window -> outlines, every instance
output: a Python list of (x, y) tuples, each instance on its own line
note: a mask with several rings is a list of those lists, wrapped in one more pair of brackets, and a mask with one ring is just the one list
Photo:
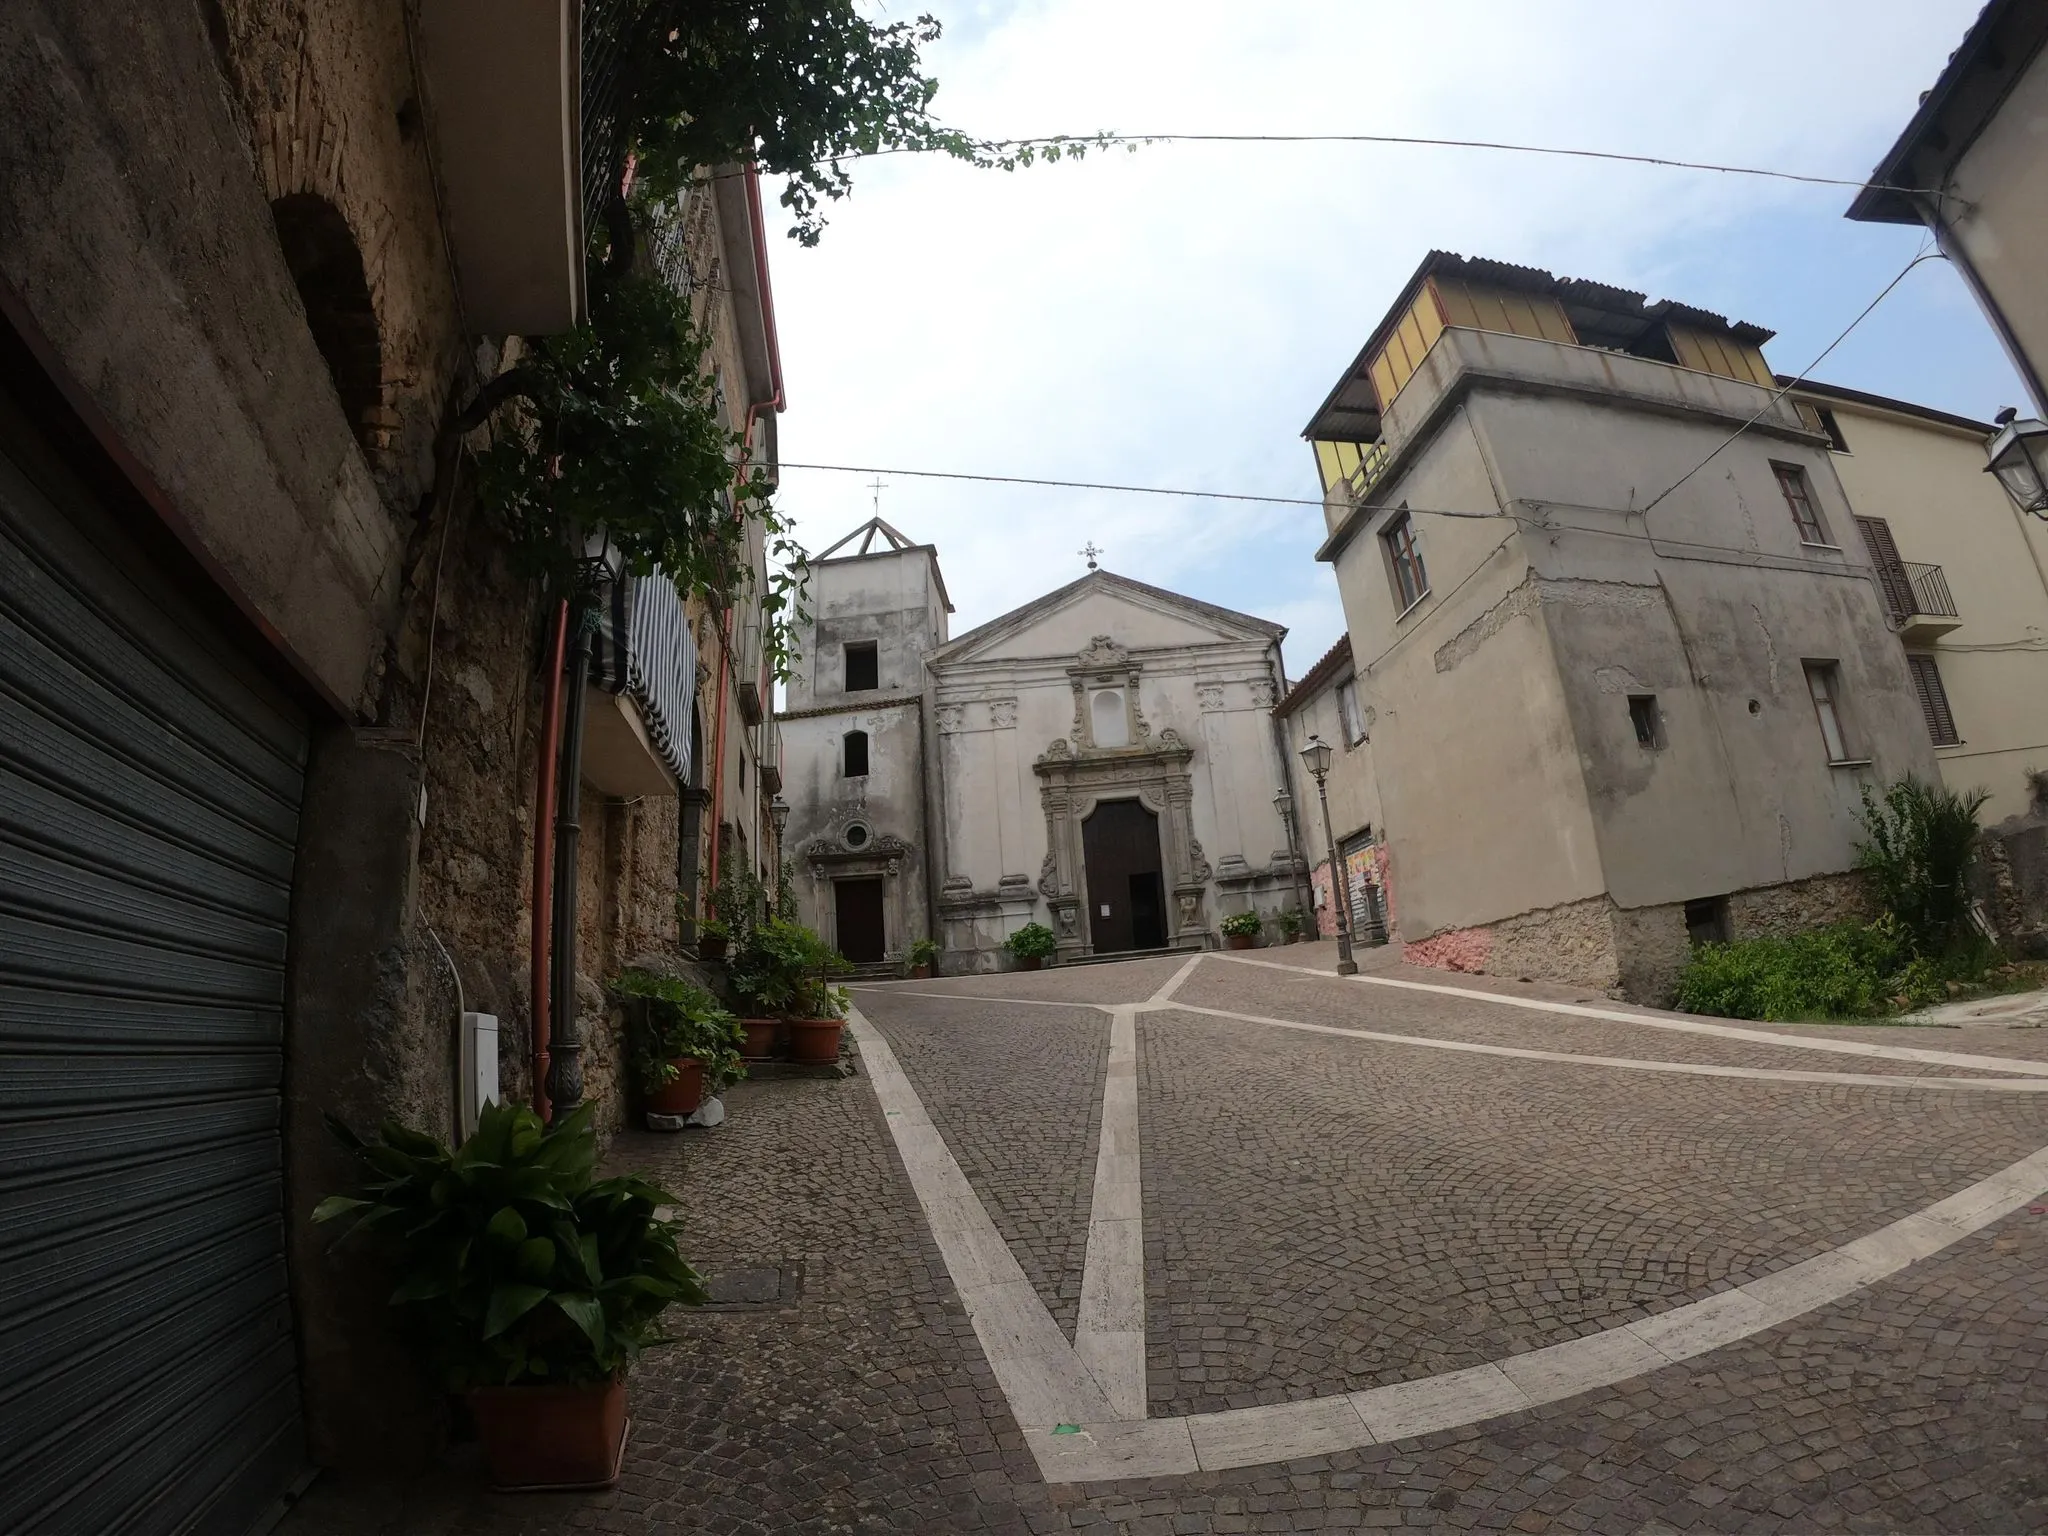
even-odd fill
[(1724, 896), (1688, 900), (1684, 905), (1684, 916), (1690, 944), (1696, 946), (1712, 943), (1728, 943), (1730, 938), (1728, 899)]
[(1831, 409), (1817, 406), (1815, 411), (1822, 429), (1829, 439), (1832, 452), (1846, 454), (1850, 451), (1835, 415)]
[(1095, 691), (1092, 695), (1090, 705), (1090, 720), (1094, 745), (1103, 748), (1128, 746), (1129, 738), (1128, 721), (1123, 691), (1111, 689)]
[(1336, 693), (1339, 716), (1344, 739), (1348, 745), (1355, 746), (1363, 742), (1367, 734), (1364, 718), (1357, 697), (1354, 678), (1347, 678), (1337, 686)]
[(1830, 544), (1826, 529), (1820, 518), (1803, 467), (1773, 462), (1773, 469), (1802, 541), (1811, 544)]
[(1628, 699), (1628, 708), (1637, 744), (1648, 749), (1656, 749), (1664, 745), (1660, 713), (1655, 695), (1630, 695)]
[(843, 777), (865, 776), (869, 771), (869, 743), (867, 733), (859, 730), (846, 732), (843, 738)]
[(866, 846), (870, 839), (870, 832), (865, 824), (856, 822), (848, 825), (845, 831), (843, 841), (848, 848), (857, 850)]
[(1839, 708), (1840, 698), (1839, 667), (1834, 661), (1810, 661), (1803, 664), (1807, 682), (1830, 763), (1851, 762)]
[(1946, 696), (1936, 659), (1926, 655), (1907, 655), (1907, 660), (1917, 695), (1934, 745), (1939, 746), (1958, 745), (1961, 741)]
[(1400, 608), (1405, 612), (1429, 592), (1424, 564), (1415, 540), (1412, 518), (1404, 509), (1381, 534)]
[(846, 644), (845, 649), (845, 691), (869, 691), (879, 688), (877, 643), (871, 641)]

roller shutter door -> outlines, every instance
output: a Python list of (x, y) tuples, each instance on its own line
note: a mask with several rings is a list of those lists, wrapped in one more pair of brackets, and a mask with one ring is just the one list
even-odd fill
[(280, 1117), (285, 943), (307, 735), (305, 715), (156, 575), (80, 488), (0, 420), (0, 1227), (0, 1532), (242, 1532), (299, 1470), (304, 1456), (283, 1243)]

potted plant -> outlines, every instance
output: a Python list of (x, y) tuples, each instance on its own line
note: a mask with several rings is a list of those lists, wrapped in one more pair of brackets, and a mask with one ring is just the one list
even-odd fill
[(676, 1198), (637, 1177), (593, 1179), (598, 1148), (589, 1104), (547, 1127), (526, 1105), (486, 1104), (474, 1133), (457, 1149), (389, 1120), (371, 1143), (331, 1118), (328, 1123), (364, 1168), (360, 1192), (323, 1199), (313, 1213), (315, 1222), (339, 1221), (382, 1246), (401, 1278), (391, 1300), (399, 1330), (445, 1389), (468, 1395), (494, 1483), (505, 1489), (603, 1487), (616, 1481), (624, 1446), (627, 1371), (644, 1348), (664, 1343), (659, 1318), (672, 1303), (699, 1304), (707, 1298), (700, 1278), (677, 1253), (674, 1228), (654, 1215)]
[(913, 979), (925, 979), (931, 976), (939, 955), (939, 948), (935, 941), (922, 937), (911, 944), (908, 955), (909, 976)]
[(1257, 911), (1245, 911), (1226, 916), (1220, 924), (1228, 949), (1241, 950), (1253, 948), (1263, 925)]
[(735, 956), (731, 973), (732, 987), (749, 1012), (782, 1018), (788, 1029), (790, 1059), (803, 1062), (824, 1062), (837, 1060), (839, 1036), (847, 1001), (845, 991), (829, 986), (827, 976), (851, 968), (848, 961), (810, 929), (789, 919), (771, 916), (756, 924)]
[(697, 929), (697, 948), (699, 960), (717, 962), (725, 959), (729, 940), (729, 929), (725, 923), (716, 918), (706, 918), (699, 923)]
[(636, 968), (623, 971), (613, 982), (614, 992), (639, 1004), (630, 1028), (632, 1071), (648, 1115), (687, 1117), (698, 1108), (706, 1092), (715, 1093), (745, 1074), (740, 1052), (746, 1037), (741, 1024), (708, 993), (687, 981)]
[(1057, 943), (1056, 937), (1051, 929), (1036, 922), (1030, 922), (1015, 931), (1005, 939), (1004, 944), (1015, 959), (1019, 970), (1034, 971), (1040, 969), (1045, 958), (1055, 951)]
[(1298, 908), (1286, 908), (1277, 916), (1283, 944), (1293, 944), (1301, 941), (1304, 927), (1303, 916)]

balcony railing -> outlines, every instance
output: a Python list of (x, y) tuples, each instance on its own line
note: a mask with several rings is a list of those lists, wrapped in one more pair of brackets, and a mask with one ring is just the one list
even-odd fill
[(632, 698), (651, 747), (678, 783), (690, 783), (692, 765), (690, 728), (696, 684), (696, 651), (681, 596), (674, 583), (658, 566), (647, 577), (629, 576), (611, 587), (599, 609), (593, 642), (591, 681), (604, 691)]
[(1940, 566), (1911, 562), (1904, 562), (1913, 599), (1913, 614), (1935, 617), (1959, 617), (1959, 613)]
[(586, 229), (602, 228), (605, 206), (622, 181), (640, 69), (672, 29), (681, 8), (679, 0), (583, 0), (580, 29), (582, 189)]
[(1359, 465), (1346, 477), (1347, 490), (1354, 503), (1363, 503), (1378, 480), (1384, 475), (1390, 456), (1387, 443), (1383, 440), (1374, 444), (1362, 454)]

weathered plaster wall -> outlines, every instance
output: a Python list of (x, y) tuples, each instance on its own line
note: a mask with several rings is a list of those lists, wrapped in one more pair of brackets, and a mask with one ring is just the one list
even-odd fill
[[(884, 939), (892, 956), (929, 932), (930, 914), (923, 855), (925, 834), (922, 716), (917, 696), (863, 708), (855, 704), (829, 713), (780, 719), (786, 769), (784, 796), (792, 808), (785, 836), (793, 863), (799, 919), (835, 945), (838, 941), (834, 877), (885, 877)], [(857, 825), (866, 829), (865, 847), (872, 850), (886, 839), (897, 839), (908, 848), (904, 857), (878, 866), (847, 841), (848, 829)], [(844, 735), (857, 729), (867, 734), (868, 773), (850, 777), (844, 774)], [(830, 850), (830, 858), (809, 857)]]
[[(2048, 234), (2048, 158), (2042, 155), (2043, 122), (2048, 122), (2048, 54), (2037, 55), (1949, 175), (1942, 211), (1952, 220), (1950, 239), (1961, 248), (1978, 278), (2005, 318), (2037, 377), (2048, 374), (2048, 293), (2040, 283), (2039, 253)], [(2048, 410), (2048, 401), (2035, 401), (2036, 410)]]

